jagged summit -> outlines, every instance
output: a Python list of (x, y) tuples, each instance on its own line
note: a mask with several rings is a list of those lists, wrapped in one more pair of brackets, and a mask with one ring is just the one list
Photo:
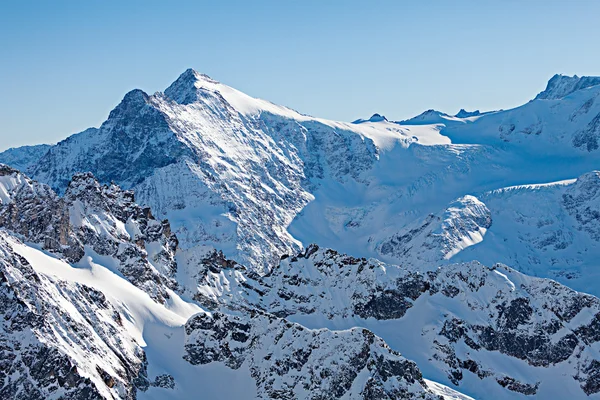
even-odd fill
[(182, 73), (178, 79), (179, 80), (191, 80), (195, 81), (204, 80), (209, 80), (215, 82), (217, 82), (209, 76), (205, 74), (201, 73), (197, 71), (192, 68), (188, 68), (187, 70)]
[(142, 108), (147, 104), (150, 97), (147, 93), (140, 89), (133, 89), (127, 93), (118, 105), (110, 112), (108, 120), (117, 120), (126, 119), (131, 117), (137, 113)]
[(555, 74), (548, 82), (546, 89), (537, 95), (534, 99), (560, 99), (576, 91), (598, 85), (600, 85), (600, 77), (588, 76), (584, 76), (580, 77), (576, 75), (570, 76), (559, 74)]
[(203, 89), (215, 90), (214, 86), (220, 84), (208, 76), (200, 73), (191, 68), (190, 68), (185, 71), (166, 89), (164, 93), (166, 96), (180, 104), (189, 104), (198, 100), (198, 90)]
[(482, 114), (479, 110), (471, 111), (466, 111), (463, 107), (455, 116), (455, 117), (460, 118), (466, 118), (476, 116), (478, 116)]

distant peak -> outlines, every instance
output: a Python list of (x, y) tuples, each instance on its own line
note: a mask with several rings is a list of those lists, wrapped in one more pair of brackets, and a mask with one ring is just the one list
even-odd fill
[(429, 109), (414, 117), (411, 119), (424, 119), (432, 117), (447, 116), (447, 114), (437, 110), (433, 109)]
[(136, 102), (141, 101), (145, 102), (149, 97), (147, 93), (140, 89), (134, 89), (126, 93), (126, 94), (123, 99), (123, 102)]
[(479, 110), (471, 111), (466, 111), (465, 109), (461, 109), (455, 116), (455, 117), (460, 118), (466, 118), (470, 117), (477, 116), (481, 115), (481, 112)]
[(600, 85), (600, 77), (586, 76), (579, 77), (578, 75), (570, 76), (560, 74), (556, 74), (548, 81), (546, 89), (537, 95), (534, 99), (560, 99), (576, 91), (598, 85)]
[(197, 91), (201, 88), (203, 84), (217, 84), (219, 83), (208, 76), (209, 75), (202, 74), (191, 68), (190, 68), (185, 71), (166, 89), (164, 93), (166, 96), (180, 104), (190, 104), (197, 100)]
[(366, 122), (377, 122), (388, 121), (386, 117), (381, 115), (377, 113), (374, 113), (370, 118), (366, 120), (364, 119), (360, 119), (353, 121), (354, 124), (358, 124)]
[(440, 111), (433, 109), (428, 109), (417, 116), (416, 118), (423, 116), (442, 115), (448, 115)]
[(377, 113), (374, 113), (369, 119), (370, 122), (374, 122), (387, 121), (387, 119), (386, 117), (381, 115)]

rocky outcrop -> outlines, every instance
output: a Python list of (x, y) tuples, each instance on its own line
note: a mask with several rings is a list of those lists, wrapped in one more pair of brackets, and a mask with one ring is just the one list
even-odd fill
[[(412, 338), (405, 347), (400, 343), (396, 349), (411, 355), (411, 348), (418, 348), (438, 363), (437, 367), (446, 374), (449, 382), (460, 386), (465, 374), (471, 373), (483, 380), (492, 380), (502, 388), (529, 395), (535, 394), (545, 386), (540, 374), (547, 370), (561, 371), (577, 378), (571, 384), (589, 393), (596, 378), (594, 368), (589, 367), (600, 345), (600, 301), (595, 297), (576, 292), (553, 281), (528, 277), (500, 264), (489, 268), (477, 263), (455, 264), (421, 273), (375, 260), (358, 259), (312, 245), (299, 255), (286, 258), (267, 276), (246, 278), (240, 266), (209, 271), (199, 286), (200, 291), (211, 298), (212, 304), (245, 311), (253, 307), (279, 316), (302, 321), (310, 315), (312, 321), (338, 321), (333, 324), (319, 322), (317, 326), (324, 327), (345, 325), (339, 321), (347, 321), (351, 327), (357, 319), (377, 333), (381, 322), (398, 327), (393, 331), (405, 331), (403, 337)], [(531, 367), (529, 375), (512, 376), (506, 371), (502, 374), (498, 364), (510, 359), (523, 361)], [(418, 315), (427, 315), (427, 329), (409, 322)], [(385, 340), (398, 343), (387, 328), (380, 333)], [(437, 316), (427, 314), (433, 309), (439, 310)]]
[(47, 186), (31, 180), (19, 172), (6, 166), (0, 166), (0, 184), (5, 195), (0, 204), (0, 226), (23, 237), (27, 241), (40, 244), (43, 248), (61, 255), (71, 262), (76, 263), (89, 251), (116, 259), (119, 270), (127, 279), (150, 294), (155, 300), (164, 301), (168, 298), (167, 287), (176, 291), (177, 285), (173, 279), (178, 268), (174, 257), (178, 242), (167, 221), (159, 221), (154, 218), (150, 210), (136, 205), (132, 192), (122, 190), (115, 185), (103, 186), (89, 173), (75, 175), (69, 184), (63, 197), (59, 197)]
[(253, 313), (250, 318), (229, 316), (221, 313), (200, 314), (193, 317), (186, 323), (186, 353), (184, 358), (192, 364), (223, 363), (234, 370), (244, 365), (248, 367), (252, 376), (256, 381), (258, 396), (262, 398), (293, 399), (336, 399), (344, 397), (355, 399), (389, 399), (406, 398), (439, 399), (437, 395), (430, 391), (417, 366), (389, 348), (383, 341), (368, 330), (358, 328), (341, 332), (325, 330), (314, 331), (267, 314)]
[(567, 76), (559, 74), (556, 74), (548, 81), (546, 89), (537, 95), (535, 99), (540, 99), (555, 100), (560, 99), (578, 90), (585, 89), (593, 86), (600, 85), (600, 77), (584, 76), (580, 77), (576, 75), (572, 76)]

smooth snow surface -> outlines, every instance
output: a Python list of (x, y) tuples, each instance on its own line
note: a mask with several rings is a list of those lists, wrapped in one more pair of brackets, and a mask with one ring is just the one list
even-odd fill
[(460, 393), (448, 387), (427, 379), (425, 381), (430, 389), (436, 394), (443, 397), (446, 400), (474, 400), (473, 398), (466, 395)]
[(53, 276), (65, 281), (81, 283), (101, 291), (115, 304), (119, 304), (128, 317), (125, 323), (125, 328), (131, 336), (135, 338), (141, 346), (145, 345), (143, 337), (144, 329), (147, 324), (155, 322), (170, 327), (181, 327), (191, 315), (203, 311), (197, 305), (185, 302), (171, 291), (172, 303), (167, 307), (161, 305), (152, 300), (149, 295), (116, 274), (108, 267), (104, 266), (102, 260), (90, 254), (86, 255), (76, 267), (43, 252), (37, 249), (13, 240), (11, 244), (16, 253), (27, 259), (36, 271), (43, 274)]

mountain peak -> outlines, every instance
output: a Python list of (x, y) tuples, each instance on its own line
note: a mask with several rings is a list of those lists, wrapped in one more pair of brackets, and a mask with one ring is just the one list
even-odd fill
[(125, 120), (135, 114), (143, 107), (148, 103), (149, 95), (143, 91), (139, 89), (134, 89), (126, 93), (122, 101), (111, 111), (109, 116), (109, 120)]
[(165, 91), (165, 95), (180, 104), (188, 104), (197, 100), (197, 90), (203, 87), (203, 84), (215, 85), (219, 83), (207, 75), (200, 73), (190, 67), (180, 75)]
[(376, 113), (372, 115), (369, 120), (371, 122), (376, 122), (387, 121), (387, 118), (384, 116), (377, 113)]
[(176, 81), (182, 80), (183, 81), (191, 81), (195, 83), (195, 82), (200, 81), (206, 81), (217, 82), (212, 79), (212, 78), (205, 74), (201, 73), (197, 71), (192, 68), (189, 68), (183, 72)]
[(455, 117), (460, 118), (466, 118), (470, 117), (477, 116), (481, 115), (481, 112), (479, 110), (471, 111), (466, 111), (465, 109), (461, 109), (455, 116)]
[(600, 77), (586, 76), (579, 77), (578, 75), (570, 76), (559, 74), (555, 74), (548, 82), (546, 89), (537, 95), (534, 99), (560, 99), (578, 90), (585, 89), (593, 86), (600, 85)]
[(140, 89), (134, 89), (125, 94), (125, 95), (122, 101), (122, 103), (134, 104), (139, 104), (144, 103), (148, 100), (149, 96), (147, 93)]
[(366, 122), (377, 122), (388, 121), (386, 117), (377, 113), (374, 113), (370, 118), (366, 120), (364, 119), (360, 119), (353, 121), (354, 124), (358, 124)]

